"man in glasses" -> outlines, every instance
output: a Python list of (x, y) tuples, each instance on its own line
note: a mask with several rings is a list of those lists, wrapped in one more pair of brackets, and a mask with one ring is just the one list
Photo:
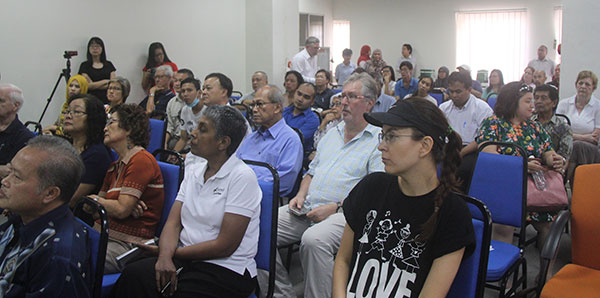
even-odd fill
[(299, 129), (303, 135), (304, 150), (308, 152), (312, 151), (313, 145), (313, 136), (320, 124), (319, 116), (311, 110), (311, 107), (315, 101), (316, 88), (314, 84), (310, 83), (303, 83), (298, 88), (294, 96), (294, 102), (288, 107), (283, 110), (283, 118), (290, 127)]
[(317, 59), (317, 55), (320, 48), (319, 43), (320, 43), (319, 39), (313, 36), (311, 36), (306, 39), (305, 44), (305, 49), (296, 54), (292, 59), (291, 64), (291, 70), (297, 71), (302, 75), (305, 82), (315, 83), (315, 76), (318, 69)]
[[(302, 165), (303, 155), (302, 144), (298, 135), (293, 129), (288, 126), (282, 116), (282, 108), (283, 96), (281, 91), (276, 87), (272, 85), (267, 85), (257, 90), (253, 98), (249, 104), (252, 108), (252, 113), (253, 121), (259, 128), (244, 139), (241, 144), (237, 152), (237, 157), (243, 160), (251, 160), (265, 162), (274, 167), (277, 171), (280, 178), (280, 196), (287, 196), (293, 188), (297, 177)], [(272, 181), (272, 174), (263, 167), (250, 166), (255, 172), (259, 181)]]
[(173, 74), (173, 70), (169, 65), (164, 65), (157, 68), (156, 73), (154, 76), (155, 84), (150, 90), (148, 96), (139, 105), (146, 109), (146, 113), (158, 119), (163, 119), (166, 112), (167, 104), (176, 94), (170, 89), (170, 85)]
[(6, 166), (19, 150), (24, 147), (28, 140), (33, 137), (33, 133), (26, 128), (19, 119), (17, 114), (23, 104), (24, 100), (22, 92), (18, 87), (11, 84), (0, 84), (0, 178), (5, 177), (8, 173), (8, 167)]

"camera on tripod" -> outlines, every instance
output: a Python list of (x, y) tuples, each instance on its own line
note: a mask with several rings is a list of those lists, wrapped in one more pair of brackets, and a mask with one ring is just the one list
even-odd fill
[(77, 51), (71, 51), (67, 50), (65, 51), (64, 52), (63, 58), (64, 57), (66, 59), (71, 59), (71, 57), (79, 55)]

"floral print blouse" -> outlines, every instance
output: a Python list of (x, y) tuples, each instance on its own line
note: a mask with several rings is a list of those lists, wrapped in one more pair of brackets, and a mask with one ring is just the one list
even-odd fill
[[(517, 125), (512, 124), (511, 122), (494, 115), (484, 120), (481, 125), (475, 141), (479, 144), (489, 141), (493, 141), (517, 144), (526, 151), (528, 157), (533, 156), (536, 158), (541, 158), (543, 153), (547, 151), (552, 150), (551, 139), (547, 132), (543, 129), (540, 123), (530, 120), (525, 121)], [(498, 153), (510, 155), (514, 154), (513, 149), (509, 147), (504, 148), (500, 147)]]

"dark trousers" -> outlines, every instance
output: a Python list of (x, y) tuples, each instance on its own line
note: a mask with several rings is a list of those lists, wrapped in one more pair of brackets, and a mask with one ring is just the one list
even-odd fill
[[(177, 268), (184, 267), (178, 276), (177, 290), (172, 297), (240, 297), (247, 298), (255, 288), (256, 284), (256, 278), (251, 278), (247, 270), (243, 276), (221, 266), (209, 263), (199, 261), (189, 262), (185, 262), (174, 260), (174, 263)], [(111, 297), (162, 297), (156, 286), (155, 272), (154, 267), (158, 258), (154, 257), (140, 260), (127, 265), (111, 292)]]

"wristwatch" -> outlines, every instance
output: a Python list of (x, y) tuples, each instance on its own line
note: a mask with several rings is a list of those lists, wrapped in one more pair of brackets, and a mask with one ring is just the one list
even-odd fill
[(337, 206), (336, 211), (337, 213), (342, 207), (342, 202), (337, 202), (336, 205)]

